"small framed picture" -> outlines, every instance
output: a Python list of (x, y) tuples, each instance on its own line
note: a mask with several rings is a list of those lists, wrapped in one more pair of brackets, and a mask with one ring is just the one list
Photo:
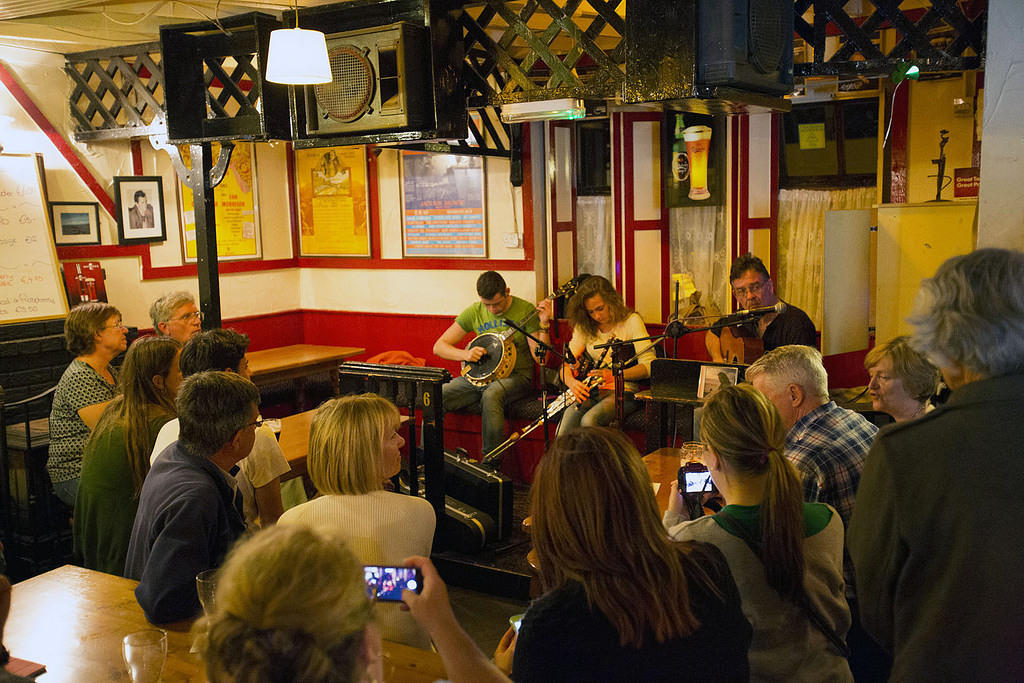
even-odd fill
[(114, 190), (119, 240), (119, 244), (134, 244), (166, 240), (162, 180), (161, 176), (115, 176), (114, 181)]
[(739, 370), (735, 367), (708, 365), (701, 365), (697, 396), (698, 398), (705, 399), (709, 397), (722, 386), (733, 385), (737, 383)]
[(99, 232), (99, 204), (95, 202), (75, 202), (49, 201), (55, 246), (82, 245), (97, 245), (101, 242)]

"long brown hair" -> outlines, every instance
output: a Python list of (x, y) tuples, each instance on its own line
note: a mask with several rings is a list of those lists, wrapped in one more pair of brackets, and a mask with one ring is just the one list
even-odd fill
[(602, 612), (619, 633), (621, 645), (639, 648), (650, 633), (659, 642), (690, 635), (700, 625), (690, 606), (688, 581), (699, 580), (713, 593), (717, 593), (704, 571), (687, 555), (688, 545), (671, 542), (662, 524), (650, 480), (640, 456), (630, 440), (619, 431), (604, 427), (577, 428), (557, 438), (542, 460), (532, 490), (533, 540), (539, 558), (541, 583), (547, 592), (575, 580), (583, 585), (589, 602)]
[(611, 309), (611, 323), (618, 323), (626, 319), (633, 311), (625, 305), (622, 299), (609, 280), (601, 276), (591, 276), (585, 280), (570, 300), (567, 309), (567, 316), (573, 326), (582, 328), (589, 337), (596, 337), (598, 330), (598, 325), (590, 316), (587, 310), (586, 301), (596, 295), (600, 295), (605, 305)]
[(767, 476), (765, 496), (760, 506), (762, 556), (767, 582), (786, 599), (799, 599), (803, 594), (804, 559), (803, 554), (803, 494), (797, 473), (784, 455), (785, 429), (777, 409), (763, 394), (749, 384), (723, 387), (713, 394), (705, 404), (700, 433), (710, 449), (727, 463), (730, 469), (740, 476)]
[(90, 438), (90, 445), (97, 435), (105, 432), (119, 423), (123, 430), (127, 459), (132, 475), (134, 496), (138, 496), (149, 468), (153, 441), (149, 436), (151, 420), (164, 415), (170, 421), (175, 415), (174, 396), (154, 384), (153, 377), (159, 375), (166, 379), (172, 368), (172, 364), (178, 362), (177, 354), (182, 344), (173, 338), (146, 336), (138, 339), (128, 348), (118, 381), (119, 394), (104, 411)]

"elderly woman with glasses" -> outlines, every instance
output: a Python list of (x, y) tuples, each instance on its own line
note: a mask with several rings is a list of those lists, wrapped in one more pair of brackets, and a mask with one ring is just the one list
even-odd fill
[(918, 418), (930, 409), (929, 399), (936, 393), (940, 376), (939, 370), (922, 354), (911, 347), (908, 336), (899, 336), (875, 347), (867, 353), (864, 364), (870, 375), (868, 390), (874, 410), (890, 414), (897, 423)]
[(80, 473), (83, 452), (91, 431), (106, 406), (116, 395), (117, 372), (109, 363), (127, 347), (126, 329), (118, 309), (108, 303), (91, 302), (80, 305), (71, 310), (65, 322), (64, 332), (67, 349), (76, 356), (60, 378), (55, 392), (49, 422), (50, 440), (47, 467), (55, 493), (60, 500), (70, 506), (74, 506)]

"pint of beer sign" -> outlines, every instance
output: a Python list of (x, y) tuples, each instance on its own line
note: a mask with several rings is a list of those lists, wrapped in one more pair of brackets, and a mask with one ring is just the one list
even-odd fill
[(711, 134), (711, 128), (707, 126), (691, 126), (684, 129), (683, 133), (689, 164), (689, 171), (690, 189), (688, 195), (689, 199), (698, 200), (707, 199), (711, 196), (708, 187), (708, 159)]

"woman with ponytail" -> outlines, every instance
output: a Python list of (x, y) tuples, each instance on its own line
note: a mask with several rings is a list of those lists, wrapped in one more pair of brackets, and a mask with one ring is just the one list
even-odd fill
[(674, 539), (703, 541), (717, 546), (726, 557), (741, 594), (743, 610), (754, 630), (749, 656), (752, 681), (852, 681), (846, 658), (845, 636), (850, 624), (850, 611), (844, 596), (842, 561), (844, 530), (838, 512), (824, 503), (804, 503), (799, 477), (783, 454), (785, 430), (776, 408), (765, 396), (747, 384), (720, 388), (705, 404), (701, 430), (706, 447), (704, 461), (727, 504), (717, 515), (685, 522), (685, 505), (674, 483), (664, 521)]

